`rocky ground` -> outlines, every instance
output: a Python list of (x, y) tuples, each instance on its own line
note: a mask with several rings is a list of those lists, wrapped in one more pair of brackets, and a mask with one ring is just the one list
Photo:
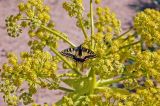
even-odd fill
[[(27, 46), (27, 42), (29, 38), (25, 35), (27, 34), (25, 33), (21, 36), (15, 39), (15, 38), (8, 37), (7, 34), (5, 24), (5, 18), (10, 15), (15, 13), (18, 12), (17, 8), (17, 4), (22, 0), (0, 0), (0, 67), (5, 61), (6, 63), (6, 53), (9, 52), (14, 52), (18, 54), (22, 51), (28, 51), (29, 49)], [(52, 10), (51, 15), (52, 13), (52, 17), (56, 24), (56, 28), (61, 31), (67, 34), (72, 41), (76, 44), (79, 45), (83, 40), (82, 31), (75, 27), (75, 20), (69, 17), (65, 11), (62, 7), (62, 2), (66, 1), (64, 0), (43, 0), (48, 4), (49, 4)], [(133, 17), (137, 13), (133, 5), (132, 8), (128, 5), (132, 5), (136, 4), (138, 0), (102, 0), (102, 6), (106, 6), (110, 7), (112, 11), (116, 13), (118, 18), (121, 20), (123, 30), (127, 29), (132, 23)], [(62, 97), (61, 92), (57, 91), (49, 91), (46, 89), (41, 89), (37, 92), (39, 93), (35, 95), (35, 99), (38, 103), (42, 104), (46, 102), (51, 104), (52, 103), (56, 101), (60, 98)], [(89, 0), (83, 0), (85, 1), (84, 3), (87, 8), (85, 11), (87, 11), (88, 10)], [(3, 103), (3, 100), (1, 95), (0, 100), (0, 106), (7, 106), (7, 105)], [(67, 47), (67, 45), (62, 44), (61, 46), (62, 48)]]

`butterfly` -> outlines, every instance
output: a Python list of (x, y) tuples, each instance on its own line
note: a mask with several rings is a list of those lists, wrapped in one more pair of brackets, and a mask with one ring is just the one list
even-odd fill
[(82, 45), (79, 46), (74, 48), (68, 48), (61, 51), (60, 53), (65, 56), (73, 59), (74, 61), (82, 63), (89, 59), (97, 57), (96, 56), (96, 54), (92, 51), (86, 48), (82, 47)]

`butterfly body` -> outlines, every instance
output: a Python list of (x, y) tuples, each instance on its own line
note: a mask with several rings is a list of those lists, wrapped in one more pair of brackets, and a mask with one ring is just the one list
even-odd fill
[(95, 58), (96, 56), (96, 54), (92, 51), (83, 47), (82, 46), (81, 44), (80, 46), (73, 48), (69, 48), (62, 51), (61, 50), (61, 54), (67, 57), (69, 57), (73, 59), (74, 61), (82, 63), (91, 58)]

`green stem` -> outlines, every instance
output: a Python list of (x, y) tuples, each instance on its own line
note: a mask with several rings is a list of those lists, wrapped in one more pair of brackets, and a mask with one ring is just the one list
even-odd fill
[(95, 86), (96, 86), (96, 80), (95, 69), (94, 71), (91, 67), (88, 77), (90, 82), (89, 84), (90, 88), (89, 86), (90, 90), (90, 94), (93, 94)]
[(92, 2), (94, 1), (90, 0), (90, 15), (91, 29), (91, 47), (93, 50), (94, 44), (93, 40), (94, 30), (94, 25), (93, 12), (93, 3)]
[[(83, 24), (82, 22), (82, 18), (77, 19), (79, 20), (82, 31), (86, 40), (88, 40), (88, 37)], [(79, 17), (81, 17), (80, 15)]]
[(133, 34), (129, 36), (128, 35), (125, 39), (124, 38), (122, 42), (124, 42), (128, 40), (129, 38), (134, 37), (135, 37), (136, 33)]
[(63, 35), (67, 36), (63, 33), (59, 32), (55, 30), (53, 30), (43, 25), (40, 25), (41, 27), (50, 32), (57, 36), (69, 44), (73, 47), (75, 47), (75, 45), (66, 38), (63, 36), (61, 35)]
[[(67, 35), (61, 32), (56, 31), (58, 30), (51, 29), (47, 27), (44, 25), (40, 24), (40, 27), (43, 28), (48, 31), (57, 36), (66, 42), (73, 47), (77, 47), (75, 45), (66, 38), (64, 36), (67, 36)], [(20, 19), (22, 20), (33, 21), (32, 19), (24, 18)], [(63, 36), (61, 35), (65, 35)]]
[(132, 32), (133, 27), (131, 27), (131, 28), (117, 37), (112, 39), (115, 40), (116, 40), (122, 37), (123, 36), (124, 36), (130, 32), (131, 30)]
[(141, 42), (141, 40), (136, 42), (135, 42), (124, 46), (119, 48), (119, 50), (112, 53), (110, 52), (106, 55), (114, 54), (125, 48), (135, 45)]
[[(57, 31), (49, 28), (41, 24), (40, 27), (45, 29), (46, 30), (59, 37), (63, 40), (65, 41), (73, 47), (75, 47), (75, 45), (66, 38), (63, 36), (61, 35), (63, 35), (67, 36), (65, 34)], [(67, 59), (63, 57), (57, 50), (52, 47), (49, 48), (61, 59), (73, 70), (76, 74), (81, 75), (82, 75), (76, 68), (72, 67), (72, 65), (66, 60)], [(30, 20), (32, 19), (23, 18), (25, 19), (21, 19), (24, 20)]]
[(137, 44), (141, 42), (141, 40), (136, 42), (135, 42), (124, 46), (119, 48), (119, 50), (132, 46)]
[(115, 83), (128, 79), (132, 77), (133, 76), (130, 76), (126, 77), (121, 77), (116, 79), (114, 78), (109, 79), (105, 80), (99, 80), (96, 85), (96, 87), (100, 87), (105, 86), (110, 84)]
[[(91, 30), (91, 49), (95, 48), (94, 47), (93, 37), (94, 33), (94, 26), (93, 13), (93, 0), (90, 0), (90, 16)], [(90, 94), (93, 94), (96, 84), (96, 77), (95, 70), (94, 70), (91, 68), (88, 76), (90, 81), (90, 88), (89, 86), (90, 90)]]
[(63, 87), (59, 87), (58, 89), (69, 92), (74, 92), (74, 90), (72, 89), (67, 88)]
[(62, 60), (71, 68), (69, 69), (72, 69), (76, 74), (81, 75), (82, 75), (79, 71), (70, 64), (67, 59), (62, 56), (55, 48), (51, 47), (49, 48)]

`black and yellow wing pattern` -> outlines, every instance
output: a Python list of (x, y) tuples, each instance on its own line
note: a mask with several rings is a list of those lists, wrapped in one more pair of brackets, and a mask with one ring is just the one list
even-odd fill
[(68, 48), (64, 50), (63, 49), (60, 53), (65, 56), (73, 59), (74, 61), (82, 63), (83, 62), (89, 59), (97, 57), (96, 56), (96, 54), (92, 51), (86, 48), (82, 47), (82, 45), (79, 46), (74, 48)]

